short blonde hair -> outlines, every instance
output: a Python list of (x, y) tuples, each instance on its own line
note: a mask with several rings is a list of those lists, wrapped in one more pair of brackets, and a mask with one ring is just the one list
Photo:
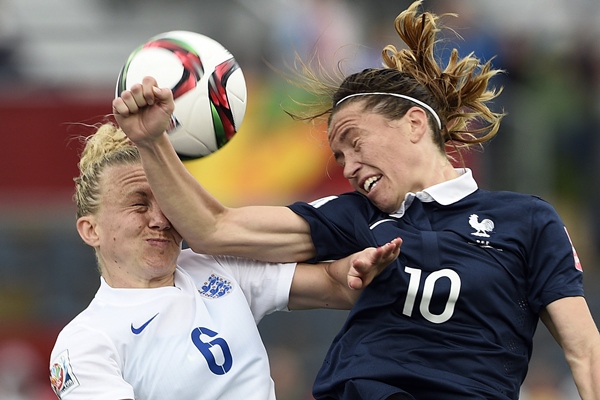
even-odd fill
[(77, 207), (77, 218), (95, 213), (98, 209), (100, 202), (100, 182), (102, 174), (105, 168), (113, 165), (132, 164), (141, 163), (139, 151), (127, 137), (122, 130), (112, 123), (106, 123), (99, 126), (95, 133), (82, 139), (85, 144), (78, 165), (80, 173), (78, 177), (74, 178), (75, 186), (74, 200)]

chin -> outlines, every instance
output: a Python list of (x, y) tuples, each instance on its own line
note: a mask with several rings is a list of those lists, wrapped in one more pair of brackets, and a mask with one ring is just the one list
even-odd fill
[(402, 204), (402, 200), (398, 203), (395, 201), (385, 201), (385, 198), (384, 201), (374, 202), (373, 202), (375, 206), (383, 212), (390, 214), (396, 213)]
[(382, 203), (371, 200), (371, 203), (376, 207), (383, 212), (390, 214), (396, 211), (398, 209), (393, 207), (395, 206), (391, 206), (388, 204)]
[(400, 206), (396, 204), (393, 200), (391, 201), (383, 196), (380, 196), (385, 193), (382, 191), (376, 192), (375, 191), (368, 193), (364, 193), (372, 204), (376, 207), (383, 212), (390, 214), (396, 212)]

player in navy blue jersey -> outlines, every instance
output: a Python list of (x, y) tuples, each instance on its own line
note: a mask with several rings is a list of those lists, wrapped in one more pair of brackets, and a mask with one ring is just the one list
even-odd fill
[(492, 111), (487, 104), (501, 92), (490, 87), (490, 80), (500, 72), (471, 54), (462, 58), (453, 50), (446, 66), (439, 66), (433, 54), (436, 35), (443, 28), (438, 15), (419, 11), (420, 0), (396, 17), (395, 28), (407, 47), (400, 50), (391, 45), (383, 48), (383, 66), (344, 76), (340, 83), (310, 80), (318, 75), (307, 69), (307, 89), (330, 98), (325, 107), (309, 111), (303, 118), (327, 117), (330, 148), (355, 192), (283, 207), (225, 207), (202, 188), (179, 160), (165, 133), (173, 103), (170, 90), (157, 88), (155, 79), (149, 78), (112, 102), (118, 123), (139, 148), (147, 177), (165, 214), (194, 250), (204, 253), (244, 256), (270, 261), (293, 260), (324, 260), (343, 256), (368, 246), (379, 245), (399, 236), (404, 240), (399, 258), (362, 292), (341, 331), (334, 340), (314, 384), (315, 399), (517, 399), (527, 371), (537, 322), (541, 319), (564, 351), (582, 399), (600, 399), (600, 336), (584, 297), (581, 265), (563, 222), (550, 204), (535, 196), (506, 192), (490, 192), (480, 189), (468, 168), (455, 168), (456, 151), (488, 141), (497, 133), (503, 114)]

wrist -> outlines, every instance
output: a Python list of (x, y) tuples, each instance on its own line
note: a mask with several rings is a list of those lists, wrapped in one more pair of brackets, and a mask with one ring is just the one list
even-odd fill
[(146, 135), (135, 140), (132, 140), (133, 144), (141, 150), (149, 149), (150, 150), (157, 148), (161, 148), (172, 147), (168, 135), (165, 130), (163, 133), (155, 135)]

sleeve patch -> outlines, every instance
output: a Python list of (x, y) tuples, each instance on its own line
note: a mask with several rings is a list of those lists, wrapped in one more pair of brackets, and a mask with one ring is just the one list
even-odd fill
[(574, 258), (575, 266), (576, 269), (580, 271), (583, 271), (583, 268), (581, 264), (580, 260), (578, 256), (575, 248), (572, 242), (566, 227), (564, 227), (566, 233), (569, 240), (571, 244)]
[(61, 398), (80, 385), (73, 372), (69, 358), (68, 350), (65, 350), (56, 357), (50, 368), (50, 379), (52, 388), (60, 400)]

